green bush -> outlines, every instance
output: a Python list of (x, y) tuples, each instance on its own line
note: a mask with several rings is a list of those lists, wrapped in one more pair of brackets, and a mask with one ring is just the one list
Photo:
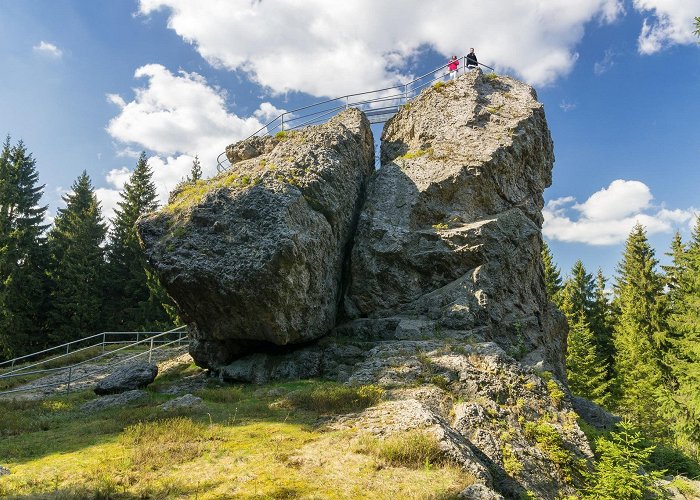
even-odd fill
[(611, 433), (609, 438), (602, 437), (597, 440), (596, 447), (598, 457), (594, 464), (594, 472), (586, 474), (587, 485), (584, 491), (586, 499), (611, 499), (630, 500), (643, 499), (650, 495), (661, 495), (661, 491), (656, 484), (663, 474), (662, 470), (646, 473), (642, 472), (650, 466), (649, 459), (654, 449), (654, 446), (645, 447), (640, 433), (630, 423), (622, 422), (619, 426), (619, 431)]
[(668, 474), (675, 475), (681, 475), (695, 479), (700, 478), (700, 465), (698, 461), (678, 450), (669, 446), (663, 445), (657, 445), (654, 449), (649, 458), (651, 470), (665, 470)]

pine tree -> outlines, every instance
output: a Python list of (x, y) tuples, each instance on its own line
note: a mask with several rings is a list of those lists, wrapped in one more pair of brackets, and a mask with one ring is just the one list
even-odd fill
[(674, 416), (672, 420), (678, 440), (681, 446), (695, 455), (700, 455), (700, 218), (698, 216), (690, 242), (686, 251), (674, 240), (672, 247), (672, 255), (674, 259), (675, 277), (675, 286), (668, 291), (673, 294), (669, 324), (671, 332), (671, 346), (668, 361), (673, 377), (673, 386), (666, 406)]
[(542, 260), (544, 268), (545, 285), (548, 298), (558, 306), (560, 305), (560, 299), (559, 295), (563, 287), (560, 272), (554, 261), (553, 256), (546, 242), (542, 240)]
[(89, 177), (84, 171), (73, 184), (71, 193), (63, 197), (66, 207), (58, 210), (53, 227), (49, 234), (49, 247), (51, 256), (50, 275), (52, 282), (51, 301), (49, 319), (49, 335), (54, 344), (58, 344), (90, 335), (104, 329), (105, 320), (103, 312), (105, 277), (105, 251), (103, 245), (107, 230), (101, 214), (101, 209)]
[(124, 186), (113, 223), (109, 253), (110, 282), (112, 287), (111, 308), (111, 316), (114, 327), (126, 330), (143, 330), (158, 329), (171, 325), (168, 316), (161, 305), (153, 301), (147, 273), (148, 265), (139, 243), (135, 225), (138, 217), (157, 209), (157, 198), (155, 186), (152, 180), (152, 171), (148, 165), (145, 153), (141, 153), (136, 167), (129, 180)]
[(192, 164), (191, 172), (187, 180), (192, 182), (196, 182), (202, 178), (202, 170), (200, 160), (196, 154)]
[(12, 147), (8, 135), (0, 153), (0, 356), (11, 357), (37, 350), (45, 344), (42, 329), (44, 318), (44, 304), (46, 297), (46, 280), (45, 276), (46, 254), (44, 231), (47, 227), (43, 222), (47, 207), (40, 204), (44, 186), (38, 184), (38, 174), (35, 167), (35, 161), (22, 142)]
[(618, 267), (618, 275), (615, 287), (615, 301), (619, 312), (614, 331), (615, 361), (615, 380), (618, 392), (618, 409), (652, 435), (664, 435), (666, 431), (659, 408), (658, 401), (664, 387), (662, 360), (666, 332), (664, 322), (662, 277), (656, 271), (657, 261), (647, 240), (644, 228), (637, 223), (627, 239), (622, 260)]

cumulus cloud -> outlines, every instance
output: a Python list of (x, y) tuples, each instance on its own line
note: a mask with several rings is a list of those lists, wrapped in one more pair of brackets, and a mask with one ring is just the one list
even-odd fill
[(33, 49), (36, 53), (48, 56), (53, 58), (60, 59), (63, 55), (63, 51), (55, 45), (48, 42), (42, 41), (33, 47)]
[[(256, 117), (241, 118), (227, 111), (224, 92), (208, 85), (202, 75), (180, 71), (175, 75), (160, 64), (149, 64), (135, 70), (135, 78), (146, 80), (146, 86), (135, 89), (135, 96), (129, 103), (123, 96), (108, 94), (106, 98), (120, 108), (120, 113), (108, 123), (107, 132), (119, 142), (143, 148), (164, 155), (173, 155), (179, 153), (199, 154), (203, 157), (210, 157), (222, 151), (227, 144), (250, 134), (262, 126)], [(270, 112), (271, 105), (263, 104), (262, 113)]]
[(276, 93), (300, 91), (317, 96), (331, 96), (393, 85), (410, 79), (410, 61), (428, 47), (447, 57), (453, 54), (465, 54), (469, 47), (475, 47), (483, 62), (499, 69), (512, 71), (531, 83), (539, 85), (551, 83), (558, 77), (569, 72), (577, 58), (575, 47), (581, 40), (586, 23), (591, 21), (612, 22), (622, 14), (622, 0), (568, 0), (493, 2), (435, 0), (427, 2), (421, 0), (330, 2), (326, 0), (289, 1), (283, 2), (239, 0), (234, 2), (227, 0), (140, 0), (139, 11), (143, 16), (162, 9), (169, 13), (168, 27), (190, 43), (214, 66), (243, 72), (252, 80)]
[(697, 38), (693, 35), (694, 27), (694, 18), (700, 11), (700, 0), (634, 0), (633, 4), (635, 9), (644, 15), (648, 15), (644, 20), (641, 32), (638, 38), (638, 51), (642, 54), (652, 54), (676, 44), (688, 44), (695, 43)]
[(654, 208), (651, 204), (653, 197), (648, 187), (640, 181), (617, 179), (607, 187), (593, 194), (584, 202), (579, 204), (572, 196), (549, 200), (543, 211), (544, 218), (543, 233), (547, 238), (560, 241), (584, 243), (592, 245), (606, 245), (619, 244), (625, 240), (636, 223), (644, 225), (649, 235), (670, 232), (679, 226), (690, 222), (696, 210), (692, 208), (671, 210), (664, 208)]
[[(132, 158), (138, 156), (140, 149), (156, 153), (149, 160), (160, 201), (164, 203), (169, 192), (189, 174), (194, 156), (199, 154), (204, 176), (216, 174), (216, 157), (225, 149), (226, 145), (246, 137), (261, 128), (268, 121), (285, 111), (265, 101), (250, 117), (242, 118), (227, 111), (225, 92), (209, 85), (202, 75), (182, 71), (174, 74), (161, 65), (151, 64), (137, 68), (135, 78), (145, 80), (145, 85), (135, 89), (133, 99), (129, 100), (117, 94), (107, 94), (106, 99), (119, 108), (119, 113), (107, 125), (106, 130), (115, 140), (121, 156)], [(133, 171), (127, 166), (107, 172), (106, 180), (111, 187), (97, 190), (106, 212), (112, 213), (118, 199), (118, 193)]]

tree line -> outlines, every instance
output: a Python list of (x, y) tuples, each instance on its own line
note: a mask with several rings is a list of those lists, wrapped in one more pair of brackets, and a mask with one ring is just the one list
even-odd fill
[[(109, 229), (90, 178), (85, 171), (75, 180), (69, 193), (62, 197), (65, 206), (59, 209), (51, 226), (45, 223), (47, 206), (40, 204), (45, 186), (40, 184), (35, 160), (22, 141), (13, 144), (8, 135), (0, 152), (0, 359), (8, 359), (104, 331), (158, 331), (170, 328), (179, 322), (173, 304), (148, 266), (138, 241), (135, 223), (140, 216), (157, 208), (157, 194), (145, 153), (141, 153), (134, 170), (122, 191)], [(195, 158), (191, 181), (201, 177), (201, 166)]]
[(684, 242), (677, 232), (668, 253), (671, 263), (661, 267), (648, 241), (644, 226), (637, 224), (628, 236), (612, 285), (612, 294), (606, 291), (607, 280), (599, 269), (595, 277), (587, 271), (579, 259), (575, 264), (564, 281), (548, 247), (544, 245), (543, 254), (546, 287), (549, 297), (567, 316), (570, 329), (568, 338), (567, 373), (571, 391), (621, 415), (656, 442), (666, 444), (700, 460), (700, 217), (697, 217), (689, 242)]

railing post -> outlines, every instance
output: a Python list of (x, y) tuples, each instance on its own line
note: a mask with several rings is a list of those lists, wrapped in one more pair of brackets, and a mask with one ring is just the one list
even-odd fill
[(139, 332), (135, 332), (137, 333), (136, 338), (136, 343), (140, 342), (139, 341), (139, 334), (140, 336)]
[(72, 376), (72, 366), (69, 366), (68, 375), (67, 389), (67, 393), (70, 393), (70, 388)]
[(67, 343), (66, 346), (66, 354), (70, 353), (69, 352), (70, 343)]
[(349, 96), (346, 96), (345, 99), (346, 103), (345, 101), (345, 109), (347, 110), (349, 106)]
[(106, 332), (103, 332), (102, 347), (102, 353), (106, 352), (105, 351), (106, 345)]
[(148, 362), (151, 363), (152, 358), (152, 354), (154, 341), (153, 336), (150, 340), (150, 346), (149, 351)]
[(284, 112), (281, 116), (281, 131), (284, 131)]

